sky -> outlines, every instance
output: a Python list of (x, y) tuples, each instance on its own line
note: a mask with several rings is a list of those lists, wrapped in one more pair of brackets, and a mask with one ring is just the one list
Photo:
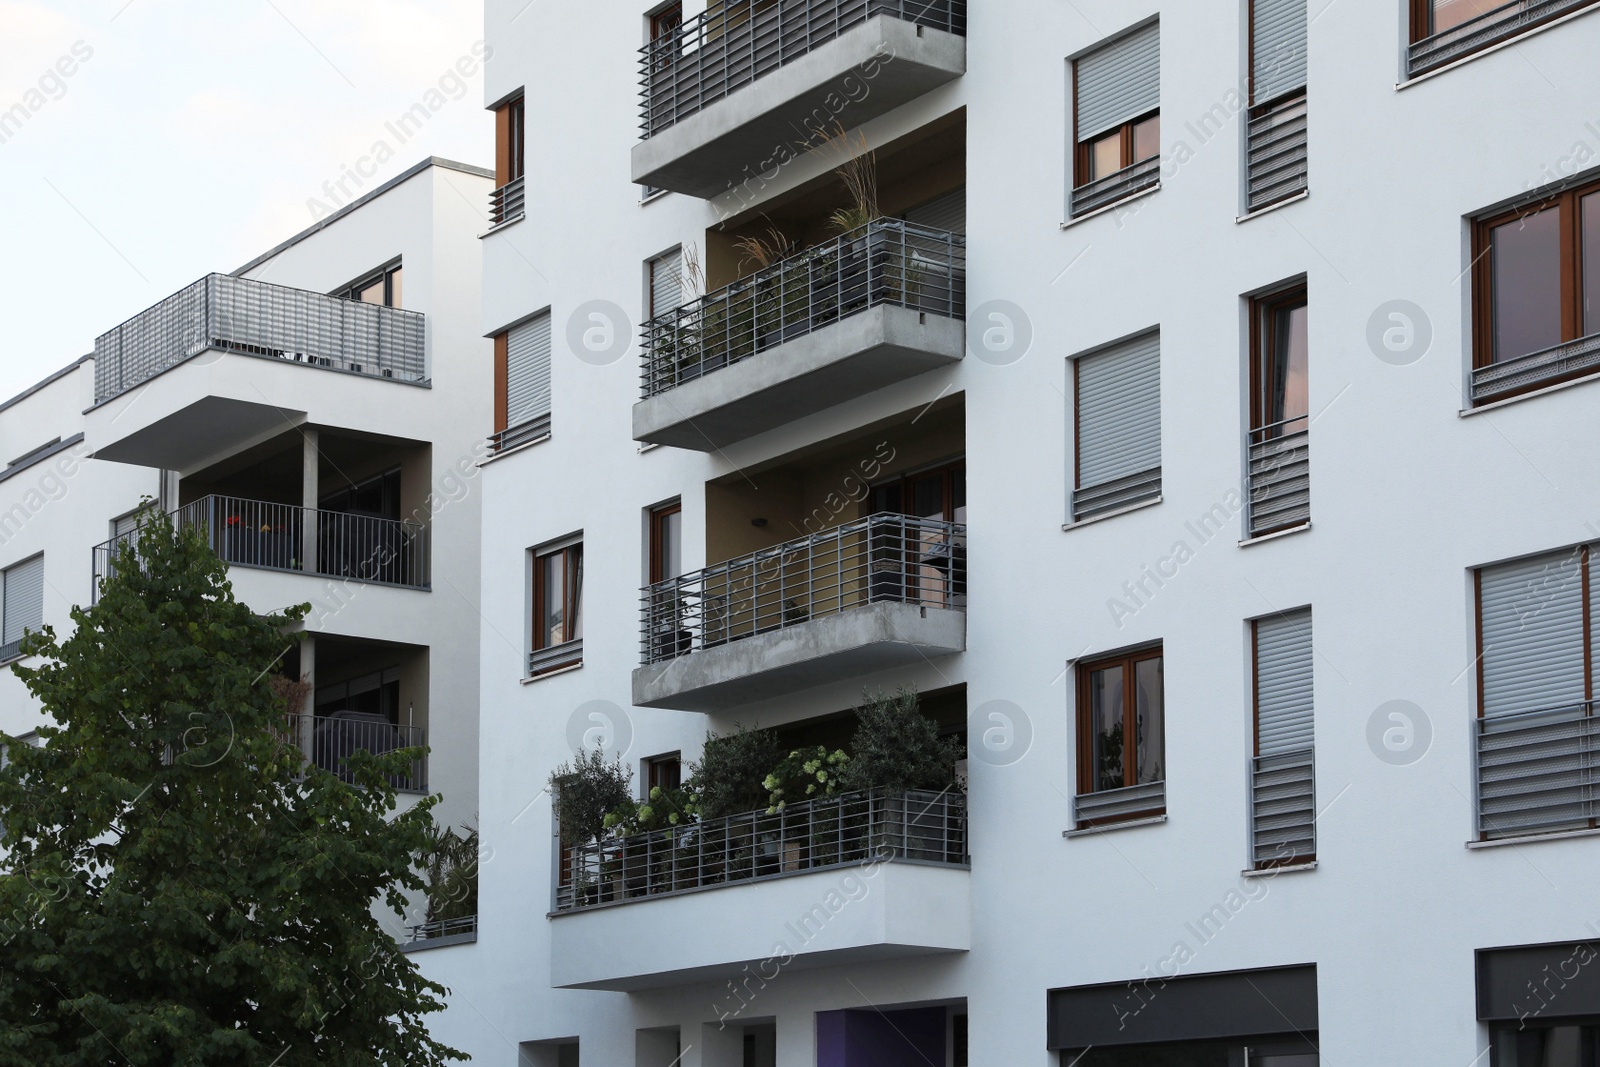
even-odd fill
[[(93, 349), (94, 337), (207, 273), (231, 271), (329, 213), (344, 194), (329, 186), (347, 175), (344, 188), (358, 196), (431, 154), (489, 167), (493, 162), (493, 118), (483, 109), (482, 0), (0, 0), (0, 400), (13, 395)], [(422, 133), (399, 145), (385, 124), (420, 102), (433, 114)], [(365, 178), (355, 168), (386, 140), (394, 155)]]

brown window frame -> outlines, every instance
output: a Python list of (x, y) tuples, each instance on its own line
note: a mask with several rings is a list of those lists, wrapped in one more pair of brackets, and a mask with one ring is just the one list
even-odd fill
[[(680, 752), (673, 752), (647, 758), (645, 762), (644, 787), (644, 798), (649, 799), (654, 788), (673, 789), (681, 787), (683, 763)], [(670, 767), (671, 773), (666, 773)]]
[[(566, 620), (566, 631), (570, 634), (575, 629), (581, 630), (582, 574), (583, 540), (579, 539), (556, 548), (533, 551), (532, 586), (532, 629), (531, 652), (538, 652), (580, 642), (582, 637), (570, 637), (556, 644), (546, 644), (548, 621), (544, 616), (545, 591), (544, 561), (554, 556), (562, 556), (564, 596), (563, 609)], [(581, 651), (574, 658), (545, 665), (531, 675), (535, 677), (582, 662)]]
[[(1090, 695), (1091, 676), (1097, 671), (1112, 667), (1121, 667), (1123, 671), (1124, 777), (1124, 788), (1137, 784), (1137, 744), (1127, 739), (1136, 738), (1137, 701), (1136, 668), (1138, 663), (1154, 659), (1164, 661), (1164, 642), (1079, 662), (1076, 669), (1076, 712), (1078, 795), (1082, 797), (1107, 791), (1098, 789), (1094, 763), (1094, 728)], [(1165, 814), (1165, 801), (1158, 807), (1127, 814), (1112, 820), (1092, 820), (1078, 824), (1083, 827), (1148, 818)], [(1165, 759), (1166, 687), (1163, 680), (1162, 693), (1162, 746)]]
[(496, 133), (495, 154), (496, 187), (502, 187), (526, 174), (526, 106), (524, 93), (520, 91), (495, 108)]
[[(666, 580), (663, 555), (664, 543), (662, 532), (664, 521), (672, 515), (682, 515), (682, 506), (681, 499), (649, 509), (649, 563), (648, 584), (653, 585)], [(680, 539), (681, 537), (681, 517), (680, 519)]]
[[(1472, 235), (1473, 338), (1471, 343), (1474, 370), (1494, 365), (1494, 312), (1492, 232), (1500, 226), (1514, 224), (1529, 216), (1550, 208), (1558, 209), (1560, 234), (1561, 338), (1558, 344), (1568, 344), (1589, 335), (1583, 332), (1582, 198), (1600, 191), (1600, 181), (1592, 181), (1555, 192), (1540, 199), (1473, 220)], [(1566, 375), (1540, 380), (1518, 390), (1494, 395), (1494, 402), (1594, 372), (1584, 368)]]
[[(1134, 159), (1134, 128), (1151, 119), (1160, 119), (1161, 109), (1157, 107), (1118, 126), (1101, 132), (1088, 141), (1075, 141), (1074, 188), (1081, 188), (1093, 182), (1120, 172), (1144, 160)], [(1120, 165), (1116, 171), (1094, 178), (1089, 178), (1092, 146), (1108, 137), (1114, 130), (1120, 134)], [(1076, 124), (1076, 68), (1074, 68), (1074, 121)], [(1156, 154), (1147, 158), (1160, 158), (1159, 134)]]
[(681, 32), (684, 22), (684, 13), (682, 0), (674, 0), (649, 13), (649, 41), (654, 42), (672, 33)]
[[(1433, 0), (1410, 0), (1409, 17), (1410, 43), (1415, 44), (1432, 36), (1437, 32), (1433, 28)], [(1518, 25), (1515, 30), (1490, 40), (1457, 58), (1463, 59), (1508, 40), (1519, 37), (1548, 22), (1571, 15), (1584, 10), (1600, 0), (1591, 0), (1590, 4), (1580, 6), (1553, 14), (1529, 23)]]
[[(1250, 307), (1249, 428), (1252, 433), (1267, 428), (1264, 375), (1274, 353), (1268, 350), (1273, 343), (1274, 333), (1271, 327), (1275, 317), (1280, 312), (1303, 306), (1309, 309), (1308, 288), (1306, 281), (1301, 280), (1251, 298)], [(1309, 405), (1307, 415), (1280, 421), (1299, 421), (1303, 418), (1309, 426)]]

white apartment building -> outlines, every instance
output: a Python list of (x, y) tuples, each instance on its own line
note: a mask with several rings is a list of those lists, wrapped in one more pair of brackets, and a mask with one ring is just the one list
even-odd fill
[[(119, 543), (136, 533), (142, 506), (160, 507), (182, 524), (203, 527), (242, 601), (265, 612), (309, 601), (313, 608), (284, 659), (284, 672), (314, 685), (297, 727), (310, 758), (331, 771), (350, 750), (426, 745), (432, 750), (398, 785), (406, 795), (442, 794), (439, 821), (455, 826), (477, 818), (480, 463), (492, 396), (492, 347), (477, 328), (482, 262), (476, 238), (487, 227), (482, 206), (493, 185), (488, 171), (440, 159), (428, 159), (230, 274), (210, 274), (119, 325), (103, 323), (93, 353), (0, 407), (0, 450), (13, 459), (0, 476), (0, 617), (8, 663), (24, 630), (47, 622), (65, 637), (72, 605), (89, 605)], [(0, 674), (0, 728), (18, 736), (36, 727), (42, 712), (13, 673)]]
[[(494, 229), (484, 237), (484, 332), (497, 337), (496, 456), (485, 465), (481, 774), (484, 843), (478, 940), (415, 957), (453, 992), (437, 1033), (484, 1065), (613, 1067), (1418, 1064), (1547, 1067), (1595, 1063), (1597, 823), (1591, 569), (1600, 473), (1582, 447), (1595, 422), (1600, 321), (1600, 19), (1593, 0), (1244, 0), (1228, 5), (1125, 0), (744, 0), (662, 6), (488, 0), (488, 102), (500, 117)], [(864, 691), (904, 686), (967, 752), (964, 796), (840, 815), (860, 799), (572, 848), (557, 845), (546, 778), (596, 739), (651, 785), (738, 723), (825, 745)], [(879, 209), (864, 214), (836, 170), (871, 149)], [(853, 818), (858, 843), (824, 848), (817, 824)]]

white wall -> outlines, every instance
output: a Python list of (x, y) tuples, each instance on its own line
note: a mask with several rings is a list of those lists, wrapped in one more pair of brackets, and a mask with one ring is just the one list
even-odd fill
[[(1009, 767), (971, 763), (973, 948), (965, 957), (782, 976), (752, 1009), (778, 1018), (781, 1063), (805, 1063), (813, 1011), (966, 996), (974, 1064), (1045, 1064), (1045, 990), (1140, 977), (1187, 941), (1196, 956), (1185, 972), (1317, 962), (1325, 1063), (1472, 1063), (1484, 1045), (1472, 1008), (1472, 949), (1594, 935), (1592, 839), (1469, 851), (1473, 653), (1469, 567), (1595, 537), (1600, 471), (1582, 445), (1600, 394), (1592, 384), (1460, 419), (1468, 347), (1465, 216), (1544, 181), (1580, 143), (1600, 152), (1584, 103), (1600, 96), (1600, 15), (1589, 15), (1397, 92), (1403, 20), (1396, 0), (1311, 5), (1309, 200), (1239, 224), (1240, 119), (1203, 145), (1188, 127), (1240, 82), (1243, 4), (972, 2), (968, 75), (867, 127), (876, 144), (960, 106), (968, 116), (970, 307), (1001, 299), (1022, 306), (1034, 328), (1032, 350), (1008, 367), (971, 359), (707, 457), (663, 448), (639, 454), (628, 427), (637, 388), (637, 348), (605, 367), (579, 361), (565, 345), (565, 323), (580, 303), (608, 299), (639, 320), (642, 259), (703, 233), (718, 207), (674, 195), (641, 207), (629, 182), (641, 6), (540, 5), (490, 0), (491, 101), (525, 83), (529, 100), (529, 218), (485, 240), (485, 331), (550, 304), (556, 328), (554, 439), (485, 469), (482, 771), (486, 850), (479, 943), (421, 958), (454, 992), (440, 1035), (488, 1063), (513, 1063), (516, 1042), (582, 1034), (585, 1063), (630, 1063), (635, 1028), (714, 1021), (715, 988), (631, 996), (549, 989), (550, 808), (541, 791), (551, 767), (569, 756), (568, 719), (590, 700), (626, 706), (636, 656), (641, 507), (681, 494), (689, 569), (703, 563), (704, 482), (954, 391), (966, 394), (970, 532), (968, 653), (937, 664), (801, 693), (726, 717), (774, 722), (847, 706), (865, 684), (967, 684), (969, 708), (1004, 699), (1024, 709), (1034, 734), (1027, 756)], [(1240, 486), (1245, 407), (1243, 293), (1304, 273), (1310, 291), (1313, 526), (1309, 532), (1241, 549), (1238, 525), (1202, 546), (1186, 526)], [(1319, 868), (1244, 884), (1250, 717), (1246, 619), (1306, 603), (1315, 610)], [(1159, 10), (1163, 21), (1164, 154), (1193, 151), (1137, 209), (1064, 228), (1065, 57)], [(1069, 660), (1158, 638), (1166, 643), (1168, 823), (1095, 837), (1064, 839), (1075, 782)], [(1066, 357), (1158, 323), (1162, 331), (1164, 502), (1113, 520), (1063, 532), (1070, 440)], [(586, 534), (585, 664), (581, 670), (523, 686), (525, 549), (578, 528)], [(1367, 745), (1368, 717), (1391, 698), (1416, 702), (1432, 724), (1432, 750), (1410, 767), (1384, 764)], [(1379, 361), (1365, 340), (1370, 315), (1397, 298), (1420, 304), (1434, 332), (1426, 358), (1402, 368)], [(708, 723), (698, 715), (627, 708), (632, 759), (681, 747), (692, 756)], [(1107, 603), (1182, 541), (1195, 558), (1120, 626)], [(1247, 903), (1203, 946), (1187, 926), (1233, 893)], [(799, 162), (776, 189), (823, 168)]]

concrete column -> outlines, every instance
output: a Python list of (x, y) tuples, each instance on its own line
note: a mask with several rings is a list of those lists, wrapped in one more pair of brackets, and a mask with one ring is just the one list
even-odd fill
[(303, 542), (301, 550), (301, 570), (307, 573), (314, 573), (318, 566), (318, 538), (316, 509), (319, 502), (319, 473), (320, 467), (319, 434), (316, 429), (302, 428), (303, 442), (302, 457), (302, 497), (301, 506), (305, 509), (303, 527)]
[(300, 709), (301, 715), (296, 732), (297, 743), (309, 762), (313, 754), (313, 737), (315, 702), (316, 664), (316, 637), (310, 633), (302, 635), (300, 646), (300, 670), (301, 678), (312, 685), (312, 690), (308, 692)]
[(786, 1067), (807, 1067), (818, 1064), (817, 1049), (816, 1018), (812, 1012), (800, 1010), (779, 1016), (777, 1023), (777, 1063)]
[(742, 1026), (732, 1022), (726, 1025), (716, 1022), (701, 1024), (697, 1047), (686, 1053), (684, 1067), (744, 1067), (743, 1046), (744, 1030)]

